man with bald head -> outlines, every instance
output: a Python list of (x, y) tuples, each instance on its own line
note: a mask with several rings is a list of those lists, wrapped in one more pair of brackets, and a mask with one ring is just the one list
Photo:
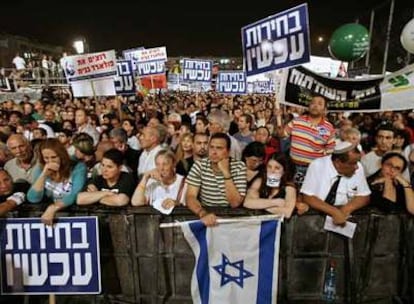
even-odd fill
[(7, 162), (4, 167), (10, 174), (14, 182), (21, 182), (25, 181), (30, 184), (33, 182), (32, 177), (32, 172), (35, 165), (36, 161), (35, 157), (30, 145), (29, 141), (21, 134), (13, 134), (7, 139), (7, 144), (8, 148), (12, 154), (13, 158)]

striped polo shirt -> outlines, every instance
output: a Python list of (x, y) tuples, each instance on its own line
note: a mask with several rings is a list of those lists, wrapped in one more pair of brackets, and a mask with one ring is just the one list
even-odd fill
[[(225, 188), (225, 181), (221, 173), (214, 174), (211, 163), (210, 158), (207, 158), (196, 161), (193, 165), (186, 179), (186, 183), (193, 186), (199, 187), (199, 199), (202, 205), (211, 206), (229, 206), (226, 196)], [(231, 175), (233, 182), (241, 196), (245, 196), (247, 187), (246, 168), (245, 164), (241, 161), (231, 159), (230, 166)]]
[(316, 125), (312, 124), (310, 117), (305, 115), (293, 119), (286, 127), (286, 132), (291, 135), (291, 142), (290, 155), (294, 164), (307, 166), (312, 160), (332, 153), (335, 145), (335, 129), (329, 121), (323, 119)]

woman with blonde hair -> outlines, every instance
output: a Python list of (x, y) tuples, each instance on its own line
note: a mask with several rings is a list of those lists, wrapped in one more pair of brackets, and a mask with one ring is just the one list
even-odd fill
[(39, 203), (46, 199), (52, 202), (41, 216), (42, 222), (47, 225), (53, 225), (53, 223), (56, 212), (69, 206), (75, 203), (77, 194), (83, 189), (86, 181), (86, 168), (85, 164), (71, 160), (66, 148), (60, 143), (58, 139), (50, 138), (40, 143), (39, 152), (39, 163), (34, 169), (33, 178), (34, 182), (27, 193), (27, 200), (31, 203)]
[(177, 164), (176, 168), (177, 172), (178, 173), (184, 176), (187, 176), (194, 162), (193, 155), (193, 148), (194, 138), (192, 133), (184, 133), (181, 137), (180, 142), (177, 148), (176, 155)]

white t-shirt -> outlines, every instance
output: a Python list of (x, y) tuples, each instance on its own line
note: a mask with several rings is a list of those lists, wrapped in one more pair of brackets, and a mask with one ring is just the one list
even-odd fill
[[(54, 138), (56, 137), (54, 132), (52, 128), (48, 125), (47, 124), (39, 123), (37, 127), (45, 130), (47, 134), (47, 138)], [(33, 138), (33, 132), (30, 130), (26, 130), (24, 131), (24, 135), (30, 142)]]
[[(148, 200), (150, 205), (152, 205), (154, 201), (161, 199), (165, 199), (169, 198), (175, 200), (177, 199), (178, 194), (182, 180), (184, 177), (179, 174), (176, 174), (176, 178), (175, 182), (168, 186), (162, 185), (159, 181), (152, 179), (149, 180), (146, 186), (145, 196)], [(178, 198), (181, 204), (185, 205), (186, 182), (185, 184), (184, 182), (180, 197)]]
[(377, 172), (381, 167), (381, 161), (382, 157), (377, 155), (375, 151), (371, 151), (362, 157), (361, 162), (366, 176), (368, 177)]
[(146, 172), (156, 168), (155, 163), (155, 157), (160, 150), (162, 150), (162, 146), (158, 145), (151, 150), (149, 152), (145, 150), (141, 153), (139, 160), (138, 169), (138, 176), (145, 173)]
[(43, 69), (49, 69), (48, 60), (46, 59), (42, 59), (41, 64)]
[(127, 143), (129, 146), (131, 148), (135, 150), (140, 150), (140, 144), (138, 139), (137, 136), (133, 135), (134, 136), (129, 137)]
[[(315, 196), (322, 200), (325, 200), (333, 183), (337, 180), (338, 173), (334, 166), (330, 155), (324, 157), (318, 158), (312, 161), (309, 166), (300, 192), (310, 196)], [(367, 183), (363, 170), (362, 165), (358, 162), (358, 168), (352, 177), (342, 176), (338, 187), (334, 205), (338, 206), (347, 204), (354, 196), (367, 196), (371, 194), (371, 192)]]
[(12, 62), (15, 66), (17, 70), (22, 70), (26, 68), (26, 63), (24, 59), (21, 57), (18, 56), (14, 57), (14, 58)]

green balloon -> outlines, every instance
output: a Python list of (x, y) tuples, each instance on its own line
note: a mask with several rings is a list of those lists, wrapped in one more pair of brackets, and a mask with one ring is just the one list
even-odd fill
[(367, 51), (369, 47), (369, 34), (367, 29), (363, 26), (359, 24), (354, 23), (350, 23), (342, 26), (335, 30), (330, 40), (329, 47), (329, 51), (331, 55), (335, 58), (339, 60), (346, 61), (354, 61), (363, 57)]

